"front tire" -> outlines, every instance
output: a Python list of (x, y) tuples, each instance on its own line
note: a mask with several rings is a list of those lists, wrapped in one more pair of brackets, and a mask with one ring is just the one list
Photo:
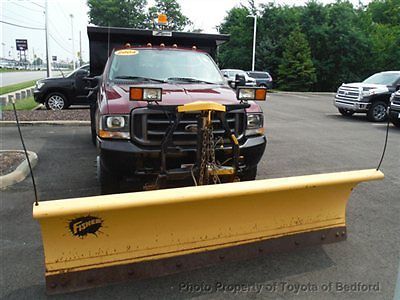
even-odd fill
[(60, 110), (65, 109), (69, 106), (67, 100), (66, 96), (60, 93), (50, 93), (47, 97), (45, 101), (45, 105), (48, 110)]
[(90, 105), (90, 112), (91, 130), (91, 140), (94, 146), (96, 146), (97, 140), (96, 123), (95, 119), (96, 113), (96, 105)]
[(339, 113), (343, 115), (344, 116), (351, 116), (355, 113), (354, 111), (342, 108), (338, 108)]
[(391, 119), (392, 124), (395, 124), (393, 125), (399, 128), (400, 128), (400, 119), (395, 119), (393, 116)]
[(381, 101), (378, 101), (373, 103), (367, 113), (367, 117), (369, 121), (374, 122), (382, 122), (386, 121), (388, 117), (387, 110), (387, 105), (385, 102)]
[(252, 181), (256, 179), (257, 171), (257, 166), (253, 167), (246, 168), (241, 174), (239, 174), (240, 181)]
[(111, 172), (110, 172), (104, 168), (101, 158), (101, 156), (97, 156), (97, 174), (100, 185), (101, 194), (105, 195), (106, 194), (110, 194), (117, 193), (120, 191), (120, 187), (121, 179), (118, 175)]

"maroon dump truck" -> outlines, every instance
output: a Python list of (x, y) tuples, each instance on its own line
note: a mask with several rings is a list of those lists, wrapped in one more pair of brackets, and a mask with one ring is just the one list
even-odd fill
[[(221, 73), (213, 59), (216, 55), (218, 46), (229, 39), (228, 35), (173, 32), (100, 27), (87, 27), (90, 44), (90, 72), (92, 79), (92, 99), (91, 112), (92, 138), (98, 149), (97, 167), (102, 193), (117, 192), (122, 182), (128, 182), (131, 190), (140, 190), (147, 184), (157, 180), (162, 164), (162, 144), (174, 115), (162, 107), (171, 107), (198, 101), (212, 101), (231, 107), (226, 114), (226, 123), (237, 139), (240, 152), (237, 174), (239, 180), (252, 180), (256, 178), (257, 166), (266, 148), (266, 138), (264, 134), (263, 113), (259, 105), (252, 101), (247, 101), (245, 106), (240, 107), (235, 86), (244, 85), (244, 78), (238, 77), (235, 82), (228, 82)], [(197, 121), (195, 114), (186, 114), (170, 135), (174, 146), (168, 145), (169, 152), (166, 156), (165, 167), (170, 170), (179, 169), (192, 164), (196, 159), (198, 141), (196, 133)], [(216, 121), (212, 131), (216, 139), (215, 154), (219, 164), (228, 160), (233, 148), (224, 141), (222, 126)], [(156, 100), (153, 105), (149, 106), (149, 100)], [(135, 96), (139, 96), (138, 101), (131, 101)]]

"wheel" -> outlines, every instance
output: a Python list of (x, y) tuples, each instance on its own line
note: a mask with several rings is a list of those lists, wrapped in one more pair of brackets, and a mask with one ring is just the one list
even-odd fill
[(90, 108), (90, 112), (91, 130), (91, 140), (94, 146), (96, 146), (97, 139), (96, 126), (95, 118), (96, 112), (96, 107), (95, 105), (91, 105)]
[(382, 122), (386, 121), (388, 116), (387, 111), (387, 105), (385, 102), (381, 101), (378, 101), (373, 103), (367, 113), (367, 117), (369, 121), (374, 122)]
[(342, 108), (338, 108), (338, 109), (341, 115), (342, 114), (344, 116), (352, 116), (355, 112), (351, 110), (349, 110)]
[(103, 165), (101, 160), (101, 156), (97, 156), (97, 176), (100, 184), (101, 194), (107, 194), (118, 193), (120, 189), (120, 185), (121, 179), (118, 175), (113, 173), (106, 170)]
[(67, 108), (68, 105), (66, 97), (63, 94), (59, 93), (52, 93), (48, 95), (45, 101), (46, 108), (49, 110), (61, 110)]
[(393, 116), (391, 119), (391, 121), (395, 126), (400, 128), (400, 119), (397, 118), (396, 120)]
[(247, 168), (240, 174), (239, 175), (240, 181), (251, 181), (256, 179), (257, 171), (257, 166), (253, 167)]

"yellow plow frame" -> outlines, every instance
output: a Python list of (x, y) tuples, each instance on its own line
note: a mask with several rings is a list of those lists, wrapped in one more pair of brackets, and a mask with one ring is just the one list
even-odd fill
[(355, 171), (263, 180), (132, 193), (40, 202), (38, 206), (33, 206), (33, 216), (40, 222), (44, 247), (46, 271), (46, 282), (48, 293), (58, 293), (77, 290), (125, 280), (159, 276), (196, 268), (222, 261), (229, 261), (258, 256), (265, 253), (294, 249), (300, 247), (340, 241), (346, 239), (346, 204), (353, 188), (360, 182), (381, 179), (385, 176), (382, 172), (374, 170)]

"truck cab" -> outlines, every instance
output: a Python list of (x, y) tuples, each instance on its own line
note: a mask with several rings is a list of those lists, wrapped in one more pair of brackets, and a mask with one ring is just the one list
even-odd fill
[[(98, 149), (98, 175), (103, 193), (115, 192), (122, 181), (130, 180), (130, 186), (139, 190), (148, 182), (154, 179), (160, 171), (161, 142), (171, 121), (171, 115), (163, 111), (150, 109), (145, 101), (131, 101), (130, 90), (142, 89), (145, 95), (159, 88), (162, 92), (160, 105), (181, 105), (197, 101), (211, 101), (225, 105), (238, 103), (236, 92), (228, 84), (212, 57), (218, 43), (228, 38), (226, 36), (171, 32), (161, 37), (148, 30), (135, 30), (131, 29), (88, 27), (91, 53), (91, 72), (96, 73), (104, 60), (104, 68), (99, 75), (94, 104), (91, 109), (92, 115), (92, 134)], [(266, 147), (263, 112), (257, 102), (249, 101), (249, 107), (228, 112), (226, 118), (230, 128), (235, 135), (239, 143), (241, 159), (239, 176), (241, 180), (251, 180), (256, 178), (257, 167)], [(196, 156), (196, 134), (193, 130), (196, 126), (195, 114), (187, 114), (173, 134), (173, 143), (179, 149), (167, 157), (168, 168), (178, 168), (193, 161)], [(231, 148), (222, 139), (216, 147), (217, 159), (221, 162), (229, 158)], [(110, 50), (109, 57), (101, 59), (98, 52), (107, 50), (106, 44), (102, 49), (95, 46), (107, 40), (107, 34), (111, 35), (111, 40), (117, 45)], [(221, 133), (221, 126), (216, 121), (213, 132), (217, 138)], [(104, 56), (104, 52), (99, 53)]]
[(400, 71), (388, 71), (374, 74), (366, 79), (362, 82), (343, 84), (339, 87), (334, 100), (334, 104), (342, 115), (346, 116), (350, 116), (356, 113), (366, 113), (369, 121), (376, 122), (382, 122), (388, 119), (387, 110), (390, 104), (390, 98), (392, 93), (400, 89)]

